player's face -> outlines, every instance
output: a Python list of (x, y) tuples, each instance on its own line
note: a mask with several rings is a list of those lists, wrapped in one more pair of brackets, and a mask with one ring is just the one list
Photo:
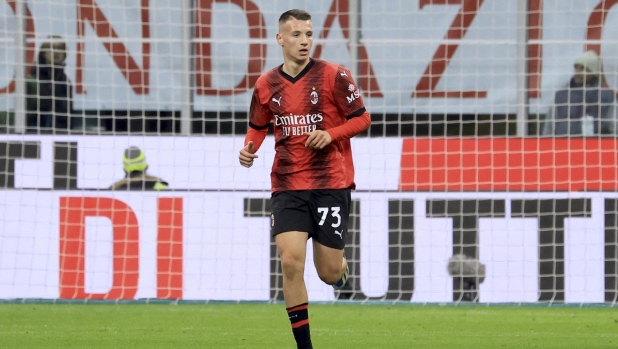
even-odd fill
[(292, 60), (298, 63), (308, 61), (310, 52), (313, 42), (313, 33), (311, 20), (298, 20), (293, 18), (280, 25), (277, 37), (278, 43), (282, 46), (284, 58)]

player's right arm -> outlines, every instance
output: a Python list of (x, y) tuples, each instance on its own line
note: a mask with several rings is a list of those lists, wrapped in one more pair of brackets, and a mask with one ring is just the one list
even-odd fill
[(255, 154), (261, 145), (266, 136), (272, 117), (272, 113), (269, 107), (261, 102), (258, 86), (260, 84), (256, 84), (251, 101), (249, 116), (249, 126), (244, 143), (244, 147), (240, 150), (239, 161), (241, 165), (248, 168), (253, 165), (254, 159), (259, 157)]

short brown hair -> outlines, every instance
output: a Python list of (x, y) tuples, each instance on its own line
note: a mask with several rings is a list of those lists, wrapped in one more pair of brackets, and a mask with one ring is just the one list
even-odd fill
[(282, 13), (279, 19), (279, 24), (282, 24), (292, 18), (299, 20), (311, 20), (311, 16), (310, 13), (304, 10), (296, 9), (292, 9)]

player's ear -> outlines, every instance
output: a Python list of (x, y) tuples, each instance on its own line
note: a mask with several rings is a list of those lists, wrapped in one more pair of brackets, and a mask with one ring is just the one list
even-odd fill
[(276, 36), (277, 41), (279, 45), (283, 45), (283, 39), (280, 33), (277, 33)]

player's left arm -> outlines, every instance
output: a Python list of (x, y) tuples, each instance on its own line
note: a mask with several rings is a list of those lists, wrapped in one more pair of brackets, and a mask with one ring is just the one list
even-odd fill
[(368, 129), (371, 123), (370, 117), (365, 108), (361, 93), (353, 79), (349, 70), (340, 67), (336, 73), (333, 88), (333, 98), (340, 115), (346, 116), (346, 122), (339, 126), (326, 130), (319, 130), (308, 133), (308, 138), (305, 146), (320, 150), (330, 144), (333, 140), (348, 139), (353, 137), (363, 132)]

